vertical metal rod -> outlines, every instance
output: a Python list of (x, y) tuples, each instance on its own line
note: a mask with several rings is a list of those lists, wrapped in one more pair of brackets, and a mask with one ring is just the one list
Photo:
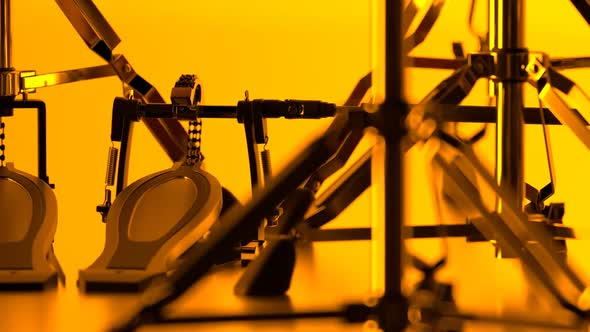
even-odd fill
[(12, 69), (12, 47), (11, 24), (11, 19), (10, 0), (0, 0), (0, 43), (0, 70), (7, 69)]
[(385, 283), (384, 288), (386, 296), (401, 296), (401, 286), (403, 271), (403, 236), (402, 232), (403, 222), (403, 206), (402, 201), (403, 179), (401, 144), (401, 129), (402, 117), (405, 112), (405, 105), (403, 97), (403, 74), (401, 25), (402, 21), (402, 0), (386, 0), (385, 11), (385, 100), (380, 110), (382, 114), (382, 132), (385, 142), (384, 189), (385, 215)]
[(253, 193), (258, 187), (262, 182), (263, 176), (261, 172), (261, 164), (258, 147), (256, 138), (253, 109), (252, 111), (251, 109), (247, 112), (245, 112), (243, 121), (244, 125), (247, 147), (249, 161), (252, 192)]
[[(523, 97), (523, 83), (517, 80), (500, 78), (497, 84), (497, 104), (496, 177), (499, 184), (504, 190), (512, 196), (512, 203), (521, 210), (524, 191), (524, 138)], [(489, 30), (494, 33), (490, 40), (493, 44), (492, 50), (499, 52), (499, 56), (507, 56), (524, 48), (524, 0), (494, 0), (491, 4), (494, 8), (490, 10), (490, 23), (495, 26)], [(501, 201), (497, 205), (498, 213), (502, 211)], [(506, 58), (507, 64), (510, 59)]]
[[(121, 129), (121, 133), (119, 160), (117, 174), (116, 186), (115, 191), (117, 195), (120, 194), (123, 189), (127, 187), (128, 177), (129, 162), (130, 158), (131, 146), (133, 130), (133, 122), (125, 115), (121, 120), (123, 123)], [(111, 136), (111, 140), (114, 141), (112, 138), (112, 133)]]
[[(47, 172), (47, 139), (46, 108), (46, 104), (42, 101), (31, 101), (28, 103), (37, 109), (38, 141), (38, 175), (40, 179), (44, 181), (51, 186)], [(20, 103), (27, 103), (25, 100)]]

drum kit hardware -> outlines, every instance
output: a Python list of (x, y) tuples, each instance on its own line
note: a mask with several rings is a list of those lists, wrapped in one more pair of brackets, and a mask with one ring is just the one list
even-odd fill
[[(251, 99), (248, 93), (234, 105), (207, 105), (203, 103), (204, 85), (195, 74), (182, 74), (171, 90), (169, 104), (149, 81), (137, 74), (124, 55), (113, 52), (121, 40), (91, 0), (55, 0), (83, 41), (107, 64), (47, 74), (12, 68), (10, 0), (0, 1), (0, 288), (6, 291), (55, 287), (59, 279), (65, 286), (65, 277), (53, 249), (58, 203), (46, 170), (46, 109), (44, 101), (28, 99), (38, 88), (116, 75), (123, 84), (123, 94), (113, 101), (104, 202), (96, 208), (107, 229), (103, 252), (88, 268), (79, 271), (77, 285), (81, 292), (143, 292), (138, 309), (112, 331), (133, 331), (141, 326), (229, 321), (341, 318), (349, 322), (375, 321), (383, 331), (401, 331), (411, 326), (434, 331), (460, 331), (470, 321), (521, 326), (585, 330), (590, 317), (590, 289), (566, 261), (566, 239), (575, 239), (574, 230), (564, 224), (565, 204), (547, 201), (555, 192), (555, 173), (548, 125), (564, 125), (589, 149), (590, 133), (584, 111), (590, 108), (590, 97), (561, 70), (590, 66), (590, 57), (552, 59), (545, 53), (528, 50), (524, 44), (524, 0), (488, 0), (488, 32), (474, 32), (474, 0), (469, 5), (468, 26), (479, 42), (478, 52), (464, 53), (461, 43), (453, 43), (454, 59), (415, 57), (408, 54), (425, 40), (440, 15), (445, 0), (431, 0), (421, 16), (416, 1), (384, 0), (377, 13), (382, 23), (384, 71), (374, 70), (360, 79), (343, 105), (316, 100)], [(376, 240), (384, 238), (383, 293), (368, 303), (350, 303), (331, 310), (281, 313), (274, 312), (227, 316), (167, 317), (165, 308), (203, 278), (214, 265), (240, 261), (245, 271), (233, 289), (236, 296), (284, 296), (292, 284), (299, 241), (329, 241)], [(499, 317), (468, 313), (459, 309), (453, 295), (453, 285), (437, 281), (436, 274), (447, 262), (445, 257), (432, 266), (406, 252), (404, 242), (407, 238), (465, 237), (468, 242), (492, 242), (498, 256), (517, 259), (563, 307), (577, 317), (570, 325), (506, 315)], [(411, 226), (404, 224), (404, 153), (423, 145), (435, 146), (431, 167), (442, 176), (441, 192), (445, 203), (471, 216), (464, 223)], [(203, 169), (202, 139), (203, 119), (236, 120), (244, 129), (253, 197), (243, 205), (213, 174)], [(266, 120), (278, 118), (293, 120), (331, 118), (330, 126), (291, 160), (286, 168), (273, 175)], [(21, 172), (5, 160), (5, 126), (1, 118), (13, 116), (15, 109), (37, 109), (38, 118), (38, 176)], [(145, 176), (129, 184), (127, 180), (133, 125), (141, 120), (173, 163), (170, 168)], [(367, 189), (378, 187), (382, 228), (323, 229)], [(523, 130), (525, 124), (542, 125), (549, 177), (547, 185), (537, 188), (525, 182)], [(417, 104), (407, 104), (404, 94), (404, 67), (454, 70)], [(496, 174), (491, 174), (472, 147), (487, 134), (487, 123), (496, 123)], [(489, 81), (488, 105), (461, 105), (480, 78)], [(410, 295), (401, 291), (406, 260), (424, 274)], [(382, 142), (352, 161), (352, 155), (370, 127)], [(524, 107), (523, 88), (527, 83), (537, 90), (539, 107)], [(458, 133), (455, 124), (461, 122), (480, 123), (484, 126), (468, 138)], [(590, 25), (590, 4), (586, 1), (570, 0), (578, 12)], [(493, 208), (484, 202), (481, 186), (496, 198)], [(326, 185), (350, 160), (352, 165)], [(384, 100), (374, 97), (378, 89)], [(371, 92), (374, 98), (364, 103)]]

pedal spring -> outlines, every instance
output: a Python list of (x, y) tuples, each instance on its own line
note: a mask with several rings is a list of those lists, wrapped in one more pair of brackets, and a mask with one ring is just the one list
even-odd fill
[(261, 153), (261, 163), (265, 181), (268, 181), (272, 175), (271, 158), (270, 154), (270, 150), (264, 149)]
[(115, 179), (116, 171), (118, 156), (118, 150), (116, 147), (112, 146), (109, 148), (108, 159), (107, 170), (105, 180), (105, 184), (108, 186), (113, 186), (114, 184)]

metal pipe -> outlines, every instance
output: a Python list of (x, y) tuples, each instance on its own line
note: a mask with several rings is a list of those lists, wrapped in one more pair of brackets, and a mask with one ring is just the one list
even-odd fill
[[(517, 73), (508, 73), (503, 77), (499, 77), (496, 85), (497, 95), (496, 178), (501, 188), (511, 196), (511, 200), (515, 207), (522, 209), (522, 202), (524, 195), (524, 147), (523, 88), (523, 82), (514, 78)], [(524, 32), (524, 0), (495, 0), (491, 3), (490, 14), (490, 30), (493, 34), (490, 39), (492, 45), (491, 49), (499, 53), (498, 57), (506, 57), (504, 61), (508, 64), (512, 61), (509, 57), (515, 53), (523, 50)], [(501, 202), (498, 202), (498, 213), (502, 210)], [(509, 70), (513, 67), (507, 66)]]
[(403, 178), (401, 144), (401, 119), (406, 110), (403, 95), (403, 59), (401, 26), (402, 18), (402, 0), (386, 0), (385, 10), (385, 101), (380, 110), (383, 114), (382, 134), (385, 141), (384, 187), (385, 247), (385, 283), (384, 288), (385, 296), (402, 296), (401, 285), (403, 273), (403, 208), (402, 200)]
[(12, 69), (12, 46), (11, 25), (11, 21), (10, 0), (0, 0), (0, 43), (0, 70)]

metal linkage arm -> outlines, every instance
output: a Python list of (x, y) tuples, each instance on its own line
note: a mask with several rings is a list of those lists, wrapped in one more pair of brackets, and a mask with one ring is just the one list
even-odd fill
[(90, 49), (91, 49), (105, 60), (110, 61), (112, 55), (112, 51), (121, 41), (115, 32), (91, 0), (56, 0), (57, 4)]
[(494, 61), (493, 56), (486, 54), (470, 54), (468, 57), (468, 62), (443, 81), (422, 100), (420, 104), (428, 103), (447, 104), (458, 104), (468, 95), (479, 78), (487, 77), (494, 74)]
[(359, 80), (351, 93), (344, 104), (346, 106), (358, 106), (361, 104), (362, 100), (367, 92), (372, 86), (372, 72), (369, 72), (363, 77)]
[[(186, 155), (186, 143), (188, 139), (187, 133), (180, 123), (175, 119), (154, 119), (144, 118), (143, 121), (151, 132), (173, 161), (182, 161)], [(158, 91), (148, 82), (136, 73), (123, 55), (114, 55), (110, 62), (122, 82), (130, 86), (138, 97), (146, 103), (164, 103), (165, 101)]]
[(364, 135), (363, 129), (365, 128), (365, 123), (360, 121), (357, 123), (353, 123), (350, 133), (343, 141), (338, 151), (310, 177), (306, 184), (309, 187), (316, 192), (321, 184), (330, 176), (343, 167), (346, 162)]
[[(145, 103), (164, 103), (164, 99), (152, 85), (136, 73), (123, 55), (113, 55), (112, 51), (119, 44), (120, 39), (101, 13), (91, 0), (55, 0), (60, 8), (87, 45), (96, 53), (109, 63), (122, 82), (130, 86)], [(162, 147), (173, 161), (182, 161), (186, 156), (186, 144), (188, 137), (186, 132), (180, 123), (174, 119), (153, 119), (145, 118), (144, 122), (150, 131), (156, 138)]]
[(338, 215), (371, 185), (371, 151), (369, 150), (352, 166), (340, 177), (321, 195), (317, 199), (313, 207), (306, 216), (306, 223), (313, 228), (319, 228), (333, 219)]
[[(586, 316), (586, 312), (590, 307), (590, 303), (586, 303), (587, 289), (583, 282), (557, 253), (550, 235), (544, 228), (532, 227), (528, 221), (527, 216), (521, 211), (513, 207), (506, 193), (502, 191), (495, 181), (492, 175), (488, 173), (485, 167), (469, 149), (465, 149), (461, 143), (447, 136), (441, 136), (444, 143), (436, 154), (434, 160), (457, 186), (461, 195), (460, 199), (473, 207), (482, 215), (483, 219), (474, 219), (473, 224), (487, 239), (496, 239), (501, 247), (510, 255), (519, 257), (523, 263), (559, 301), (565, 308), (572, 311), (581, 316)], [(449, 163), (443, 153), (444, 149), (457, 153), (462, 153), (481, 178), (486, 186), (492, 189), (502, 202), (504, 211), (501, 215), (489, 210), (484, 203), (475, 183), (457, 167)]]
[[(444, 6), (445, 0), (434, 0), (429, 8), (426, 13), (424, 17), (414, 32), (403, 40), (403, 48), (406, 53), (408, 53), (419, 45), (424, 41), (438, 19), (443, 6)], [(406, 28), (401, 31), (405, 34), (406, 30), (411, 22), (404, 22), (404, 28)], [(407, 11), (411, 11), (412, 9), (408, 7)], [(404, 20), (408, 20), (405, 17)]]
[(111, 65), (102, 65), (100, 66), (89, 67), (52, 73), (41, 74), (37, 75), (34, 71), (20, 71), (20, 88), (21, 92), (32, 93), (38, 88), (46, 87), (69, 83), (99, 78), (114, 76), (117, 75)]
[(586, 21), (589, 25), (590, 23), (590, 2), (589, 4), (587, 0), (570, 0), (571, 2)]
[[(587, 129), (588, 117), (590, 110), (590, 98), (575, 83), (551, 68), (547, 60), (544, 56), (533, 56), (527, 65), (526, 69), (530, 77), (530, 83), (537, 88), (539, 98), (550, 110), (561, 123), (569, 127), (579, 140), (590, 150), (590, 130)], [(580, 111), (571, 110), (568, 104), (558, 92), (564, 95), (570, 103), (575, 106)]]
[(585, 68), (590, 67), (590, 57), (586, 56), (587, 57), (577, 57), (559, 58), (555, 58), (551, 59), (551, 67), (558, 69), (566, 69)]
[[(468, 58), (468, 64), (463, 66), (436, 86), (421, 102), (412, 108), (405, 120), (406, 124), (410, 130), (408, 131), (409, 139), (404, 141), (404, 149), (409, 149), (414, 143), (423, 139), (424, 133), (428, 137), (435, 128), (432, 128), (433, 125), (444, 120), (441, 110), (441, 105), (458, 105), (469, 94), (478, 79), (489, 76), (494, 74), (494, 60), (492, 56), (488, 54), (471, 54)], [(428, 118), (433, 118), (430, 120), (425, 120)]]
[(409, 1), (403, 11), (402, 16), (403, 20), (402, 22), (402, 26), (401, 30), (402, 36), (405, 36), (413, 20), (418, 12), (419, 8), (415, 1)]

